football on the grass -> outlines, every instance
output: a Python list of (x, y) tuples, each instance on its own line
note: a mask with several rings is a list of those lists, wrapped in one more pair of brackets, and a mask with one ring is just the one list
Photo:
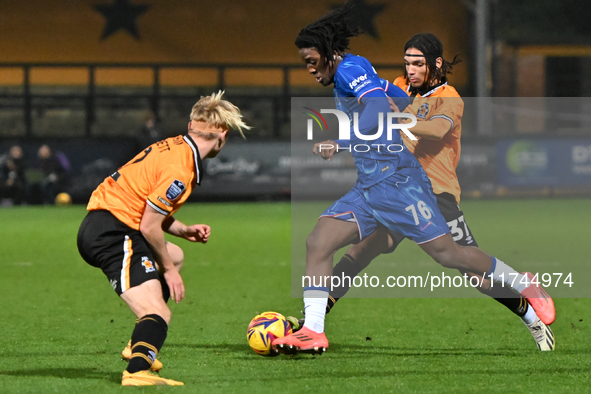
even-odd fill
[(278, 355), (272, 349), (272, 343), (275, 338), (283, 337), (292, 333), (292, 328), (291, 326), (284, 316), (276, 312), (268, 311), (270, 312), (264, 312), (254, 317), (248, 326), (247, 335), (247, 339), (250, 346), (255, 352), (261, 355), (270, 356)]

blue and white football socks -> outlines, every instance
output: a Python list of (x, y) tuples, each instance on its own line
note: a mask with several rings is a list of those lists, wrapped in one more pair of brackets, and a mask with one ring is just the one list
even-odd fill
[(502, 283), (506, 286), (520, 293), (526, 288), (528, 287), (530, 283), (528, 277), (516, 271), (512, 268), (500, 260), (492, 256), (492, 263), (491, 270), (492, 280), (498, 283)]
[(305, 318), (304, 328), (305, 327), (317, 333), (322, 333), (324, 330), (324, 326), (329, 289), (325, 287), (305, 287), (304, 292)]

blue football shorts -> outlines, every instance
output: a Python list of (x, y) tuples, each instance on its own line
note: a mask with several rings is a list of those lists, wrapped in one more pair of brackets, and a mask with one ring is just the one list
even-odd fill
[(345, 195), (330, 206), (319, 218), (328, 217), (355, 223), (358, 227), (360, 239), (362, 240), (376, 230), (378, 222), (389, 230), (401, 234), (419, 244), (429, 242), (450, 232), (449, 228), (437, 205), (437, 201), (433, 193), (430, 181), (422, 168), (403, 168), (398, 172), (376, 184), (365, 188), (356, 185)]

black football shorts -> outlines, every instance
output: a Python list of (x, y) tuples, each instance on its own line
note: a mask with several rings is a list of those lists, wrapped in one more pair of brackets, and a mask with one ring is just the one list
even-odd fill
[(102, 270), (107, 277), (111, 285), (118, 295), (133, 287), (152, 279), (159, 279), (154, 257), (148, 243), (140, 232), (129, 227), (120, 221), (109, 212), (105, 210), (97, 210), (89, 212), (80, 227), (77, 238), (77, 243), (80, 254), (87, 263)]
[(454, 241), (461, 246), (470, 246), (479, 247), (471, 232), (465, 220), (463, 211), (461, 211), (455, 200), (454, 196), (448, 193), (436, 194), (438, 207), (445, 219), (448, 225)]
[[(470, 246), (479, 247), (471, 232), (465, 220), (463, 211), (460, 210), (453, 195), (448, 193), (435, 194), (437, 201), (437, 205), (449, 228), (454, 241), (461, 246)], [(405, 237), (399, 233), (389, 232), (394, 241), (394, 245), (384, 253), (392, 253), (398, 245)]]

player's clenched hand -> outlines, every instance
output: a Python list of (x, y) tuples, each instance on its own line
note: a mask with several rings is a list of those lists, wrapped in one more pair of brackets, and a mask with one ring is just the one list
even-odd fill
[(328, 140), (318, 143), (314, 144), (313, 153), (316, 155), (320, 154), (321, 157), (325, 160), (330, 160), (337, 150), (338, 144), (334, 141)]
[(186, 227), (183, 232), (184, 238), (192, 242), (198, 242), (205, 243), (208, 241), (211, 231), (210, 226), (203, 224), (196, 224)]
[(170, 297), (177, 303), (184, 299), (185, 291), (183, 281), (179, 273), (176, 269), (172, 269), (164, 272), (164, 277), (169, 288), (170, 292)]

